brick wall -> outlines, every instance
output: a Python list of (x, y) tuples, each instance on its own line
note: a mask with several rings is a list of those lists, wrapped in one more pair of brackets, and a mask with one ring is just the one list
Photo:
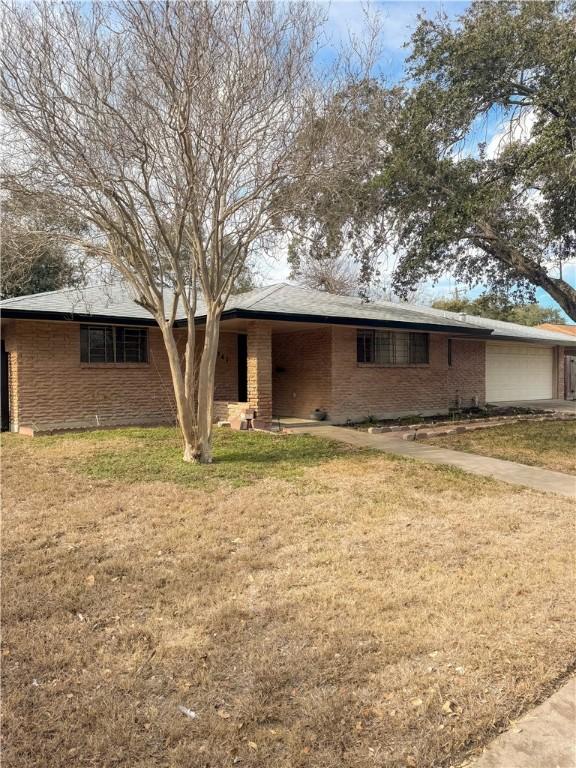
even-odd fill
[[(1, 331), (10, 356), (11, 420), (15, 428), (27, 426), (35, 430), (155, 423), (175, 423), (176, 417), (169, 366), (159, 328), (149, 328), (149, 362), (145, 364), (88, 364), (80, 362), (80, 335), (78, 323), (27, 321), (9, 321)], [(237, 356), (236, 333), (221, 333), (216, 371), (215, 400), (237, 400)]]
[(326, 409), (332, 421), (360, 420), (370, 415), (383, 418), (418, 412), (432, 412), (445, 411), (460, 398), (463, 404), (470, 405), (476, 397), (481, 404), (485, 398), (485, 346), (483, 341), (452, 340), (452, 365), (448, 366), (448, 336), (430, 335), (430, 364), (421, 366), (389, 367), (358, 364), (356, 357), (356, 328), (332, 326), (316, 330), (277, 334), (273, 334), (273, 406), (275, 415), (306, 418), (316, 408)]
[(236, 401), (238, 397), (238, 369), (237, 336), (235, 333), (227, 332), (221, 332), (219, 337), (218, 354), (216, 363), (215, 378), (215, 399), (225, 401)]
[(332, 341), (332, 330), (330, 326), (314, 330), (274, 334), (272, 346), (273, 354), (273, 408), (275, 416), (307, 418), (316, 408), (324, 409), (330, 412), (332, 403), (331, 347)]
[[(452, 366), (448, 366), (448, 336), (430, 334), (430, 363), (424, 366), (384, 367), (358, 364), (356, 360), (356, 328), (336, 326), (272, 334), (270, 325), (256, 321), (248, 326), (248, 385), (249, 407), (257, 410), (260, 423), (269, 422), (273, 415), (307, 417), (316, 408), (326, 409), (332, 421), (360, 420), (370, 415), (382, 418), (418, 412), (434, 413), (447, 410), (459, 397), (463, 405), (470, 405), (476, 397), (481, 405), (485, 399), (485, 341), (452, 339)], [(36, 430), (128, 424), (175, 423), (175, 413), (169, 369), (160, 332), (154, 328), (149, 329), (149, 363), (143, 365), (81, 364), (79, 323), (57, 323), (30, 321), (4, 321), (2, 332), (9, 355), (11, 419), (15, 426), (29, 426)], [(223, 331), (221, 335), (216, 368), (215, 417), (222, 420), (230, 417), (228, 404), (237, 400), (237, 334)], [(563, 397), (563, 349), (556, 348), (557, 396)]]
[(263, 322), (253, 321), (248, 324), (247, 351), (247, 370), (249, 407), (257, 412), (257, 418), (260, 425), (264, 426), (272, 420), (272, 338), (270, 325)]
[(452, 343), (452, 366), (448, 367), (448, 336), (430, 334), (429, 364), (420, 366), (386, 367), (358, 364), (356, 357), (356, 328), (334, 327), (332, 346), (332, 406), (329, 416), (334, 421), (358, 420), (370, 416), (383, 418), (418, 412), (433, 413), (447, 410), (459, 396), (463, 404), (470, 405), (476, 396), (481, 404), (485, 398), (485, 345), (483, 341), (473, 341), (454, 339)]

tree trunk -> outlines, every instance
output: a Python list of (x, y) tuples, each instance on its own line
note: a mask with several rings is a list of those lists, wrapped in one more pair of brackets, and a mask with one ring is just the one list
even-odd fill
[(201, 463), (212, 463), (212, 433), (215, 373), (219, 336), (220, 317), (221, 311), (209, 308), (207, 313), (205, 335), (199, 370), (197, 410), (197, 439), (194, 454), (196, 459)]
[(576, 289), (562, 279), (553, 277), (539, 264), (531, 258), (526, 256), (517, 249), (504, 242), (498, 235), (494, 228), (485, 223), (482, 228), (486, 238), (482, 240), (481, 245), (494, 258), (512, 269), (532, 284), (545, 290), (562, 308), (571, 319), (576, 321)]
[(194, 406), (194, 392), (187, 393), (181, 366), (179, 354), (172, 327), (164, 323), (161, 328), (170, 368), (176, 404), (178, 421), (181, 430), (184, 443), (183, 459), (187, 462), (197, 461), (195, 450), (197, 439), (197, 431), (196, 416)]

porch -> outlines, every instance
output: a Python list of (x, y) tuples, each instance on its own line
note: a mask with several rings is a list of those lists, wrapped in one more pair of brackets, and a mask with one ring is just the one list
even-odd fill
[(254, 321), (241, 324), (234, 322), (223, 322), (221, 333), (216, 374), (214, 414), (215, 421), (229, 421), (236, 426), (243, 410), (254, 410), (257, 415), (255, 425), (266, 428), (275, 420), (281, 417), (307, 418), (311, 412), (318, 408), (328, 410), (331, 404), (331, 327), (279, 322)]

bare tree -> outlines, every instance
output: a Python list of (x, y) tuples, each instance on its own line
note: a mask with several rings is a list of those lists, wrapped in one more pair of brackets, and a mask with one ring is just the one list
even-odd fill
[[(14, 190), (28, 188), (81, 217), (91, 232), (80, 244), (91, 254), (109, 263), (134, 290), (138, 302), (152, 314), (161, 330), (169, 361), (186, 461), (210, 462), (214, 380), (221, 313), (233, 285), (247, 261), (263, 244), (278, 220), (279, 191), (290, 180), (318, 172), (306, 154), (311, 148), (296, 141), (301, 127), (317, 107), (314, 68), (315, 43), (322, 20), (318, 7), (308, 3), (236, 2), (141, 2), (127, 0), (102, 4), (10, 3), (4, 7), (2, 26), (3, 104), (10, 135), (10, 164), (5, 170), (5, 184)], [(201, 301), (206, 320), (203, 345), (198, 352), (194, 316)], [(187, 319), (183, 366), (180, 357), (174, 323), (179, 316)]]
[(324, 258), (310, 258), (300, 259), (297, 266), (292, 270), (291, 277), (303, 286), (333, 294), (355, 296), (359, 295), (360, 288), (357, 265), (344, 256), (334, 257), (329, 256)]

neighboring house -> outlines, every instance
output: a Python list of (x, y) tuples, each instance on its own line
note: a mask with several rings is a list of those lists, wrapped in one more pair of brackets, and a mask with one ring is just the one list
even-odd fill
[[(565, 352), (564, 373), (564, 393), (565, 399), (576, 400), (576, 349), (566, 348)], [(537, 327), (552, 332), (567, 334), (576, 339), (576, 325), (558, 324), (542, 324)]]
[[(256, 410), (260, 424), (270, 423), (274, 417), (306, 417), (317, 408), (326, 410), (332, 422), (420, 413), (446, 412), (450, 407), (500, 401), (562, 398), (564, 347), (576, 348), (576, 340), (560, 333), (406, 304), (370, 302), (279, 284), (231, 297), (222, 316), (215, 389), (216, 419), (235, 418), (246, 406)], [(175, 413), (168, 364), (159, 330), (151, 316), (133, 300), (127, 286), (61, 290), (0, 301), (3, 363), (8, 372), (5, 427), (24, 432), (83, 427), (175, 422)], [(201, 341), (203, 320), (201, 307), (197, 319)]]
[(538, 328), (556, 333), (562, 333), (570, 335), (576, 337), (576, 325), (572, 324), (571, 325), (565, 324), (556, 324), (545, 323), (537, 326)]

